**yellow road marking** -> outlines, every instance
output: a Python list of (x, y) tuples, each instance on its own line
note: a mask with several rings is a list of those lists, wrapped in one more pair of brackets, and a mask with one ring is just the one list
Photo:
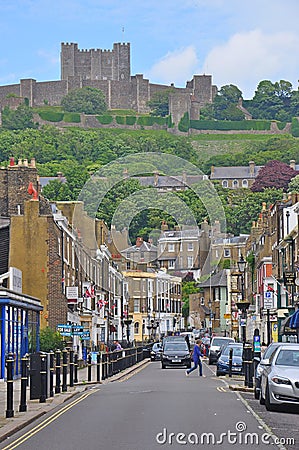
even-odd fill
[(223, 387), (217, 387), (216, 389), (220, 392), (227, 392), (227, 390)]
[(5, 450), (12, 450), (16, 448), (24, 442), (33, 436), (58, 418), (63, 414), (76, 405), (85, 399), (90, 395), (101, 389), (96, 389), (98, 390), (93, 390), (87, 393), (83, 394), (80, 398), (75, 400), (71, 403), (67, 405), (55, 413), (50, 417), (46, 419), (42, 422), (12, 443), (2, 449)]

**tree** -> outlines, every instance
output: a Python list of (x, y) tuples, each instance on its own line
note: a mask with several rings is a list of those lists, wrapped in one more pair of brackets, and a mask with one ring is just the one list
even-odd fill
[(244, 118), (244, 114), (236, 108), (240, 98), (242, 98), (242, 93), (239, 88), (234, 85), (230, 84), (231, 85), (226, 85), (221, 87), (216, 96), (214, 100), (213, 105), (215, 113), (215, 118), (219, 120), (241, 120)]
[(182, 309), (182, 313), (183, 317), (188, 318), (189, 314), (189, 295), (194, 293), (198, 293), (200, 289), (196, 286), (196, 282), (194, 281), (183, 281), (182, 286), (182, 305), (183, 303)]
[(24, 103), (18, 106), (16, 110), (13, 110), (8, 107), (5, 107), (2, 112), (2, 126), (4, 129), (15, 130), (23, 130), (27, 128), (36, 128), (39, 126), (33, 122), (33, 113), (32, 109)]
[(104, 113), (107, 109), (104, 93), (99, 89), (94, 88), (87, 86), (82, 88), (71, 90), (61, 101), (61, 105), (64, 110), (70, 112), (80, 112), (88, 114), (100, 114)]
[(288, 192), (291, 193), (299, 193), (299, 175), (297, 175), (293, 178), (292, 178), (288, 186)]
[(63, 339), (61, 335), (58, 331), (55, 331), (48, 327), (40, 330), (40, 350), (45, 352), (49, 352), (52, 350), (61, 350), (65, 347)]
[(283, 80), (273, 83), (268, 80), (263, 80), (258, 85), (252, 100), (247, 103), (248, 110), (250, 111), (254, 118), (258, 119), (281, 120), (291, 120), (291, 111), (290, 107), (292, 98), (292, 85), (290, 82)]
[(267, 188), (274, 188), (278, 189), (280, 188), (286, 191), (291, 180), (293, 178), (298, 174), (298, 171), (293, 170), (288, 164), (276, 160), (272, 160), (267, 163), (259, 172), (254, 182), (251, 187), (252, 192), (260, 192)]
[(154, 116), (159, 116), (164, 117), (169, 115), (169, 95), (175, 90), (171, 89), (168, 89), (154, 93), (150, 101), (149, 100), (147, 104), (151, 109), (151, 110), (150, 114)]

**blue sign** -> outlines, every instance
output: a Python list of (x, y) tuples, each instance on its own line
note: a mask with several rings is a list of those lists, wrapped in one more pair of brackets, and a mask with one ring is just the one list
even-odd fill
[(64, 324), (60, 324), (58, 325), (57, 326), (57, 331), (63, 336), (72, 336), (72, 325)]
[(253, 351), (255, 352), (259, 352), (259, 353), (261, 352), (261, 348), (260, 337), (259, 335), (255, 336), (254, 335), (254, 340), (253, 345), (254, 343), (254, 347)]

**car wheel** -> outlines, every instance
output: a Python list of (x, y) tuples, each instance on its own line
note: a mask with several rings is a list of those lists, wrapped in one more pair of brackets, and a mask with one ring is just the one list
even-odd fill
[(258, 392), (255, 388), (254, 393), (254, 398), (258, 400), (260, 398), (259, 391)]
[(274, 411), (275, 409), (275, 407), (272, 403), (271, 405), (270, 399), (270, 395), (268, 383), (267, 383), (265, 395), (265, 404), (267, 411)]
[(165, 369), (166, 368), (165, 364), (162, 363), (161, 367), (163, 368), (161, 369)]

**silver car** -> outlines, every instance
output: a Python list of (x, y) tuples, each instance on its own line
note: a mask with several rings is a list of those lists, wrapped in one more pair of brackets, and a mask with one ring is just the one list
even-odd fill
[(263, 361), (263, 370), (261, 376), (260, 403), (265, 404), (267, 411), (275, 410), (278, 405), (299, 405), (299, 344), (280, 345), (273, 353), (269, 359)]

